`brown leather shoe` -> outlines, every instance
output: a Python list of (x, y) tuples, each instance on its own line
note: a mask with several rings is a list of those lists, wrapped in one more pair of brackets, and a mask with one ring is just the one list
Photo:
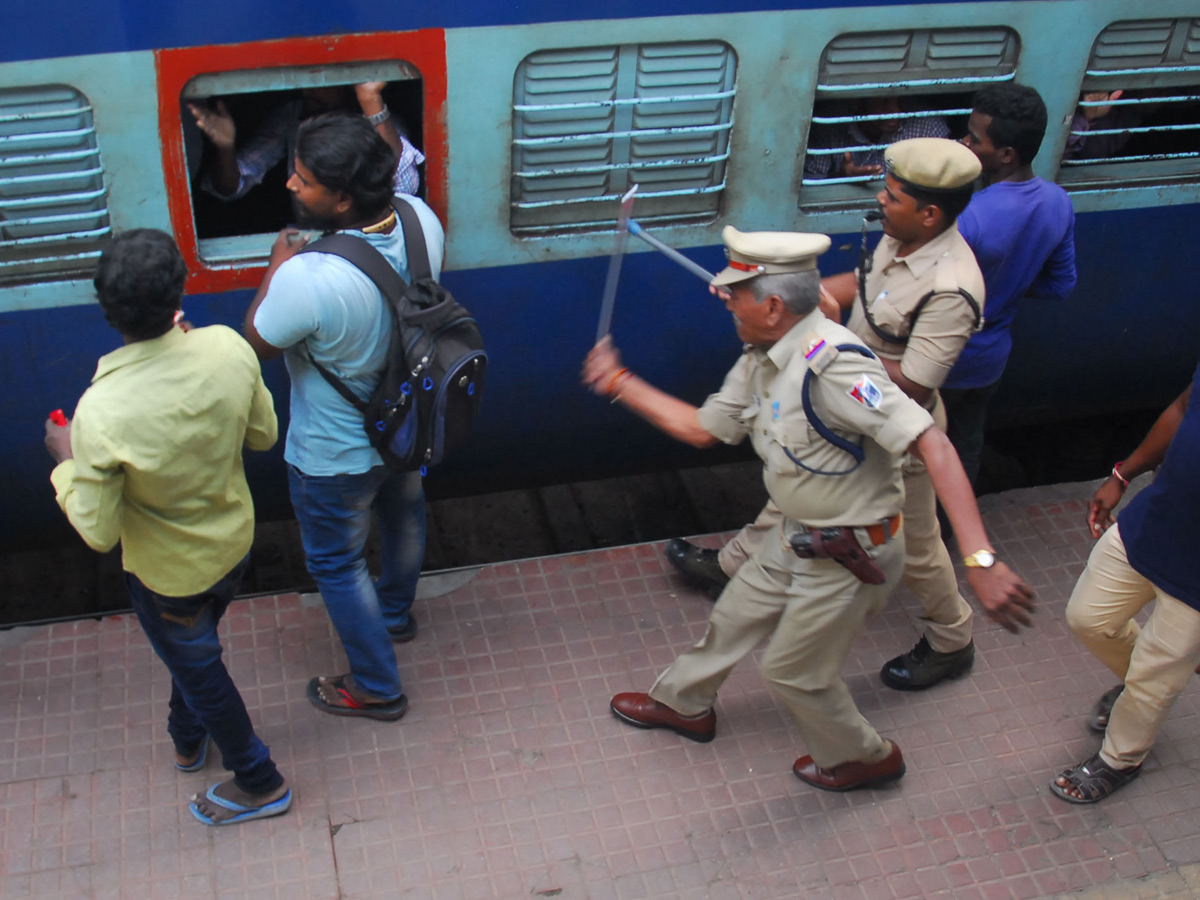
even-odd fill
[(829, 791), (842, 792), (879, 785), (899, 779), (905, 774), (906, 768), (899, 746), (892, 742), (892, 750), (885, 758), (876, 763), (868, 764), (856, 761), (851, 761), (829, 768), (817, 766), (810, 755), (799, 757), (792, 768), (797, 778), (815, 787)]
[(615, 694), (609, 706), (616, 717), (629, 724), (642, 728), (667, 728), (686, 738), (703, 743), (712, 741), (715, 735), (716, 716), (712, 709), (698, 716), (685, 717), (655, 700), (645, 693), (633, 692)]

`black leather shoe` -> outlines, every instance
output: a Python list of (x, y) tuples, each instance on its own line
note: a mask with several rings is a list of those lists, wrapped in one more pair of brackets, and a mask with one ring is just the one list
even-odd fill
[(959, 650), (947, 653), (935, 652), (923, 635), (912, 650), (886, 663), (879, 676), (886, 686), (899, 690), (925, 690), (948, 678), (958, 678), (968, 673), (973, 665), (975, 654), (973, 641)]
[(389, 635), (393, 643), (405, 643), (414, 640), (417, 635), (418, 630), (418, 626), (416, 618), (410, 611), (406, 625), (396, 628), (388, 628)]
[(728, 583), (730, 579), (721, 568), (718, 559), (719, 551), (711, 549), (701, 548), (680, 537), (669, 540), (664, 551), (667, 559), (676, 569), (690, 580), (709, 589), (715, 597)]

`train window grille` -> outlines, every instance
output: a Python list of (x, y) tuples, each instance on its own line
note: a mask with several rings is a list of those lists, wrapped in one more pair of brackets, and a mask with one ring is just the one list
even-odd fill
[[(1020, 42), (1012, 29), (997, 26), (840, 34), (823, 51), (801, 179), (800, 208), (813, 211), (869, 207), (873, 202), (883, 175), (858, 170), (881, 163), (883, 149), (897, 138), (921, 136), (961, 136), (965, 131), (972, 94), (981, 87), (1014, 79)], [(853, 166), (843, 163), (848, 152)]]
[(649, 223), (707, 222), (716, 218), (725, 182), (733, 117), (736, 59), (731, 47), (721, 42), (683, 42), (538, 51), (525, 58), (515, 72), (510, 227), (515, 234), (532, 235), (613, 228), (617, 201), (632, 184), (639, 184), (638, 218)]
[(290, 196), (285, 186), (290, 166), (291, 138), (287, 142), (288, 148), (268, 170), (260, 183), (236, 199), (224, 199), (212, 192), (207, 169), (213, 150), (196, 125), (187, 104), (214, 104), (221, 99), (235, 120), (239, 151), (253, 138), (254, 130), (274, 114), (301, 105), (301, 92), (317, 88), (335, 88), (346, 92), (346, 103), (351, 104), (350, 87), (366, 81), (385, 81), (384, 101), (415, 147), (422, 147), (422, 83), (419, 71), (407, 61), (390, 60), (201, 73), (187, 81), (180, 98), (180, 111), (199, 254), (206, 264), (215, 268), (265, 260), (279, 229), (295, 222)]
[(1101, 192), (1113, 188), (1200, 181), (1200, 17), (1114, 22), (1096, 38), (1081, 87), (1079, 105), (1073, 118), (1059, 173), (1058, 182), (1074, 193)]
[(52, 276), (69, 277), (87, 275), (93, 268), (111, 234), (103, 165), (93, 122), (93, 110), (86, 96), (68, 85), (43, 85), (0, 90), (0, 282)]

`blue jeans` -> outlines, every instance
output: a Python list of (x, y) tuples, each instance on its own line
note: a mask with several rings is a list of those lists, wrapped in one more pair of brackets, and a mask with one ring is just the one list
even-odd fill
[(264, 745), (254, 732), (246, 707), (221, 658), (222, 652), (216, 627), (231, 601), (249, 561), (249, 555), (208, 590), (189, 597), (167, 597), (151, 591), (133, 573), (125, 572), (132, 605), (150, 643), (173, 677), (168, 729), (178, 753), (187, 756), (195, 752), (209, 736), (221, 751), (224, 767), (234, 772), (236, 785), (250, 794), (272, 792), (283, 780)]
[[(289, 491), (300, 529), (308, 570), (315, 580), (347, 656), (356, 687), (375, 697), (390, 700), (400, 697), (402, 689), (389, 629), (406, 626), (423, 562), (426, 523), (423, 487), (420, 473), (391, 473), (382, 465), (364, 473), (314, 477), (289, 464)], [(370, 529), (372, 509), (376, 513), (381, 539), (382, 575), (372, 584), (363, 553)]]

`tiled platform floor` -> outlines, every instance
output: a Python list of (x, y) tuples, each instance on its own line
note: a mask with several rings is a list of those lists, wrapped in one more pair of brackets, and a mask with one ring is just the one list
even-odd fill
[(187, 797), (223, 775), (214, 759), (203, 774), (177, 775), (164, 725), (169, 679), (130, 616), (0, 633), (0, 892), (2, 900), (70, 898), (436, 898), (442, 900), (717, 898), (1045, 898), (1075, 892), (1087, 898), (1192, 897), (1200, 878), (1200, 707), (1195, 690), (1179, 700), (1141, 779), (1096, 808), (1066, 805), (1048, 792), (1048, 780), (1097, 746), (1082, 717), (1112, 678), (1068, 633), (1061, 612), (1090, 545), (1082, 523), (1089, 484), (985, 497), (985, 516), (1000, 553), (1034, 584), (1042, 601), (1035, 628), (1016, 637), (980, 620), (973, 676), (919, 695), (883, 689), (875, 674), (882, 660), (910, 646), (918, 634), (913, 597), (901, 591), (860, 637), (845, 670), (850, 685), (866, 716), (903, 747), (910, 772), (889, 788), (838, 795), (813, 790), (794, 780), (789, 767), (803, 747), (749, 659), (737, 669), (720, 695), (718, 738), (708, 746), (621, 725), (607, 711), (612, 692), (647, 688), (658, 671), (702, 632), (710, 602), (669, 575), (656, 544), (488, 567), (459, 589), (420, 605), (421, 635), (397, 651), (412, 706), (399, 724), (337, 719), (312, 710), (303, 694), (308, 677), (345, 667), (319, 601), (290, 594), (235, 603), (224, 632), (228, 661), (259, 729), (297, 793), (288, 816), (224, 829), (204, 828), (186, 812)]

